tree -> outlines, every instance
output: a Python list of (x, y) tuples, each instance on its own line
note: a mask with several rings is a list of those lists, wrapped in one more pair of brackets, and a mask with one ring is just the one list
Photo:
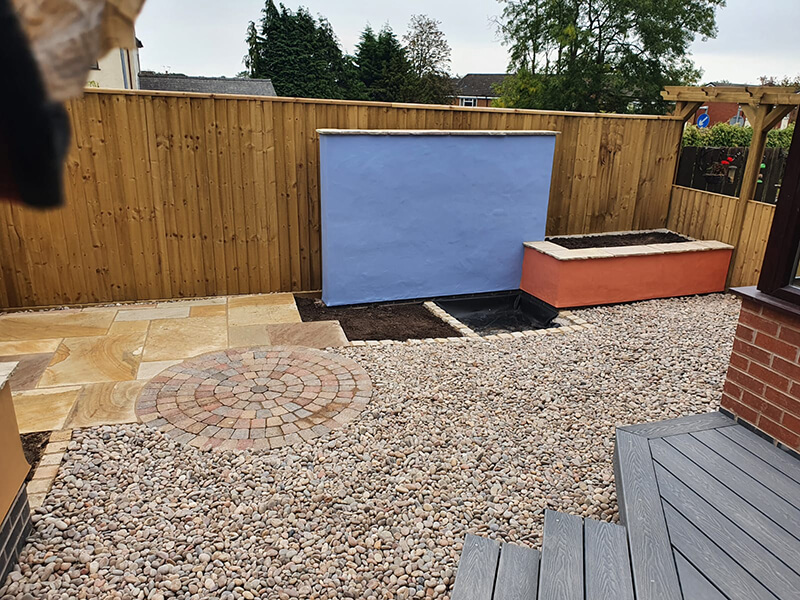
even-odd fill
[(516, 72), (500, 88), (500, 105), (520, 107), (585, 111), (664, 113), (668, 105), (659, 97), (662, 86), (695, 83), (701, 73), (687, 57), (690, 45), (697, 35), (707, 38), (716, 35), (715, 11), (725, 0), (667, 0), (642, 2), (638, 0), (500, 0), (504, 5), (498, 28), (510, 50), (510, 71)]
[(455, 94), (455, 90), (449, 70), (451, 50), (443, 32), (439, 28), (440, 22), (425, 15), (412, 15), (408, 32), (403, 36), (406, 52), (416, 79), (414, 97), (414, 101), (422, 103), (439, 104), (449, 104)]
[(792, 87), (800, 89), (800, 75), (793, 77), (785, 76), (781, 77), (771, 76), (762, 76), (758, 78), (761, 86), (773, 86)]
[(267, 0), (259, 26), (252, 22), (248, 25), (246, 39), (249, 51), (244, 59), (248, 77), (271, 79), (278, 95), (317, 98), (361, 99), (365, 96), (365, 92), (357, 77), (355, 65), (352, 58), (344, 54), (328, 21), (321, 17), (317, 20), (305, 9), (301, 7), (295, 13), (281, 4), (277, 8), (273, 0)]
[(355, 55), (359, 79), (365, 88), (368, 99), (376, 101), (393, 102), (408, 102), (413, 100), (415, 80), (411, 64), (404, 49), (390, 27), (386, 24), (377, 35), (369, 25), (363, 30)]

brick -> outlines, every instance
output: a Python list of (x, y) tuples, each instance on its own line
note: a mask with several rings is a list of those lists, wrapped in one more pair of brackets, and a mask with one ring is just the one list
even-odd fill
[(749, 366), (750, 361), (746, 357), (736, 352), (732, 352), (730, 359), (730, 364), (743, 371), (747, 371)]
[(800, 417), (786, 413), (783, 415), (782, 426), (790, 431), (795, 434), (800, 435)]
[[(785, 375), (794, 382), (800, 382), (800, 366), (790, 362), (776, 355), (773, 359), (773, 369), (779, 373)], [(787, 386), (786, 390), (788, 390)]]
[(731, 366), (728, 370), (728, 378), (739, 385), (739, 386), (759, 395), (763, 394), (765, 387), (764, 383), (745, 373)]
[(800, 347), (800, 331), (783, 324), (780, 329), (778, 337), (782, 340), (786, 342), (795, 346)]
[(750, 393), (745, 390), (741, 399), (741, 403), (752, 408), (758, 412), (777, 422), (781, 422), (784, 411), (762, 398)]
[(800, 400), (800, 382), (793, 382), (790, 391), (789, 389), (789, 394), (793, 397), (799, 400)]
[(753, 313), (757, 315), (761, 315), (762, 311), (763, 303), (757, 302), (747, 299), (743, 299), (742, 304), (741, 312), (749, 312)]
[(726, 380), (723, 386), (723, 391), (734, 399), (736, 400), (740, 399), (742, 394), (742, 390), (739, 386), (734, 383), (729, 379)]
[(766, 400), (786, 411), (796, 415), (800, 416), (800, 400), (792, 397), (782, 392), (767, 386), (764, 396)]
[(723, 394), (722, 406), (730, 411), (737, 416), (745, 420), (754, 424), (757, 422), (759, 415), (755, 410)]
[(736, 330), (735, 335), (736, 338), (746, 342), (752, 342), (755, 337), (755, 330), (752, 329), (740, 323), (739, 323)]
[(759, 418), (756, 426), (775, 439), (795, 449), (800, 448), (800, 435), (789, 430), (762, 415)]
[(754, 343), (756, 346), (769, 352), (780, 356), (790, 361), (795, 361), (797, 357), (798, 351), (797, 347), (788, 343), (762, 333), (758, 333)]
[(773, 321), (768, 320), (751, 312), (747, 312), (743, 310), (740, 316), (740, 320), (739, 322), (761, 332), (765, 333), (769, 335), (776, 336), (779, 329), (779, 324)]
[(754, 360), (768, 366), (771, 362), (772, 358), (771, 354), (765, 350), (749, 343), (743, 341), (738, 338), (734, 340), (733, 351), (750, 360)]
[[(788, 391), (790, 383), (787, 378), (771, 369), (763, 366), (757, 363), (751, 362), (747, 372), (754, 377), (773, 387), (782, 391)], [(764, 394), (756, 390), (752, 390), (762, 396)]]

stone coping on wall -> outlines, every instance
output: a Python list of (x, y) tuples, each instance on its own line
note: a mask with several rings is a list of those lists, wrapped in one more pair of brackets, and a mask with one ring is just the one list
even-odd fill
[(317, 129), (317, 133), (323, 135), (361, 135), (384, 136), (498, 136), (502, 137), (509, 136), (555, 136), (561, 132), (546, 130), (440, 130), (370, 129), (338, 129), (324, 128)]
[(666, 254), (716, 250), (732, 250), (733, 246), (714, 240), (703, 241), (698, 240), (657, 244), (613, 247), (604, 247), (577, 249), (568, 249), (550, 241), (524, 242), (524, 248), (529, 248), (560, 261), (637, 256)]

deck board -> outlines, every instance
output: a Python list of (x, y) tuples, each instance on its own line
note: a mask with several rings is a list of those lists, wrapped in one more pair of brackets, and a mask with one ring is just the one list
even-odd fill
[(764, 551), (764, 548), (716, 508), (703, 499), (699, 494), (689, 488), (661, 466), (656, 465), (656, 473), (662, 498), (673, 507), (677, 507), (681, 514), (717, 546), (722, 549), (760, 581), (770, 581), (772, 590), (787, 598), (800, 589), (800, 576), (772, 554)]
[(581, 600), (584, 595), (583, 520), (577, 516), (546, 510), (545, 514), (538, 598), (542, 600)]
[(727, 600), (727, 598), (690, 563), (680, 553), (676, 552), (675, 559), (677, 570), (679, 575), (684, 596), (684, 598), (692, 600)]
[(800, 541), (780, 527), (755, 507), (733, 492), (696, 465), (664, 440), (653, 440), (650, 445), (654, 460), (693, 490), (697, 490), (700, 495), (724, 514), (749, 535), (793, 569), (800, 572)]
[(664, 440), (721, 483), (751, 504), (774, 521), (790, 531), (800, 532), (800, 510), (757, 481), (753, 476), (747, 473), (688, 434), (684, 434)]
[(500, 546), (498, 542), (467, 533), (463, 547), (452, 595), (452, 600), (492, 600), (500, 550)]
[(719, 432), (765, 461), (795, 481), (800, 483), (800, 461), (772, 444), (766, 440), (750, 432), (743, 427), (738, 426), (731, 428), (721, 429)]
[(783, 473), (716, 430), (705, 431), (693, 433), (692, 436), (729, 461), (796, 508), (800, 508), (800, 484)]
[(736, 425), (733, 420), (719, 412), (712, 412), (703, 414), (691, 415), (663, 421), (638, 424), (618, 428), (618, 431), (623, 431), (647, 438), (657, 438), (676, 435), (709, 429), (726, 427)]
[(691, 562), (730, 600), (775, 600), (774, 595), (764, 586), (710, 540), (690, 522), (669, 504), (664, 503), (664, 512), (673, 546), (677, 550)]
[(537, 595), (540, 558), (540, 552), (536, 550), (527, 548), (512, 544), (502, 544), (501, 552), (494, 593), (494, 600), (535, 600)]
[(587, 518), (584, 522), (584, 539), (585, 587), (587, 600), (634, 600), (632, 577), (626, 532), (624, 527)]
[(648, 438), (617, 429), (615, 456), (616, 481), (620, 500), (620, 514), (627, 531), (632, 563), (633, 581), (637, 600), (682, 600), (679, 583), (666, 526), (662, 513), (660, 498), (650, 451)]

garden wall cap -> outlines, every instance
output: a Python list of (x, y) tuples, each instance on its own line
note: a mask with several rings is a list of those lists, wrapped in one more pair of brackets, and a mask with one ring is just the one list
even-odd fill
[(440, 130), (382, 129), (335, 129), (323, 128), (316, 131), (321, 135), (349, 135), (404, 136), (554, 136), (560, 133), (556, 131), (542, 130)]
[(691, 241), (659, 244), (588, 248), (578, 249), (569, 249), (549, 241), (524, 242), (523, 246), (559, 260), (578, 260), (640, 255), (650, 255), (717, 250), (732, 250), (733, 246), (714, 240), (703, 241), (693, 240)]

